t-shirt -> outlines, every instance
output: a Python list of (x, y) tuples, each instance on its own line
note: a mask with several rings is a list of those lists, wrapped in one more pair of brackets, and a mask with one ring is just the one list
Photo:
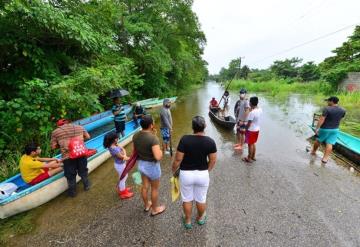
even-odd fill
[(171, 113), (169, 108), (163, 107), (162, 108), (160, 111), (160, 128), (166, 128), (171, 129), (172, 127), (172, 118)]
[(323, 115), (325, 118), (325, 120), (321, 127), (321, 128), (326, 129), (335, 129), (339, 128), (340, 122), (341, 119), (345, 116), (346, 112), (344, 109), (338, 106), (328, 106), (323, 109), (322, 117)]
[(223, 108), (230, 105), (230, 96), (223, 96), (222, 99), (222, 106)]
[(120, 112), (118, 114), (114, 115), (114, 121), (119, 122), (125, 122), (126, 120), (126, 116), (125, 112), (124, 107), (123, 107), (119, 104), (114, 104), (112, 107), (112, 113), (115, 114), (113, 113), (120, 110)]
[(69, 158), (69, 152), (68, 150), (69, 140), (74, 137), (79, 137), (83, 139), (84, 133), (86, 133), (86, 131), (82, 126), (78, 125), (69, 124), (65, 124), (65, 125), (59, 127), (52, 132), (51, 140), (51, 144), (52, 146), (56, 144), (60, 147), (62, 158), (65, 159)]
[(218, 105), (218, 103), (216, 99), (212, 100), (210, 102), (211, 107), (217, 107)]
[(260, 108), (256, 108), (251, 111), (250, 112), (248, 116), (247, 121), (251, 121), (251, 124), (248, 130), (251, 131), (259, 131), (260, 129), (260, 122), (262, 113), (262, 109)]
[(24, 154), (21, 158), (19, 163), (21, 176), (23, 180), (27, 183), (31, 182), (31, 181), (39, 175), (45, 172), (42, 168), (43, 168), (44, 165), (43, 162), (37, 161), (36, 158), (29, 155)]
[(119, 146), (115, 146), (117, 147), (109, 147), (109, 151), (113, 158), (114, 158), (115, 162), (115, 163), (120, 164), (124, 163), (125, 161), (118, 157), (117, 154), (122, 154), (124, 153), (121, 147)]
[(212, 153), (216, 153), (217, 149), (215, 141), (211, 138), (207, 136), (191, 135), (184, 135), (181, 139), (177, 148), (178, 151), (184, 153), (184, 157), (180, 165), (180, 170), (208, 170), (208, 155)]
[(153, 133), (142, 131), (140, 131), (133, 136), (133, 140), (134, 146), (138, 154), (139, 160), (150, 161), (152, 162), (157, 160), (155, 159), (152, 151), (152, 147), (156, 145), (160, 145), (160, 143), (158, 139)]
[(248, 99), (245, 99), (241, 100), (241, 99), (237, 101), (234, 110), (234, 114), (236, 118), (236, 121), (246, 121), (245, 110), (248, 108), (250, 108), (250, 105)]

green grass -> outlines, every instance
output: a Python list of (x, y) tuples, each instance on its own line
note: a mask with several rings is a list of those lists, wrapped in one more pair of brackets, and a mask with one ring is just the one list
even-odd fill
[(347, 113), (344, 121), (341, 122), (341, 129), (346, 132), (356, 136), (360, 136), (360, 92), (355, 92), (351, 93), (345, 92), (336, 92), (329, 83), (322, 81), (317, 81), (305, 83), (297, 82), (289, 83), (289, 80), (273, 80), (265, 82), (255, 82), (247, 80), (239, 80), (233, 81), (230, 87), (231, 90), (238, 90), (242, 88), (246, 88), (248, 92), (261, 92), (271, 96), (284, 97), (292, 93), (304, 94), (313, 96), (314, 101), (317, 105), (322, 106), (324, 105), (324, 99), (332, 95), (336, 95), (340, 100), (340, 105), (346, 109)]

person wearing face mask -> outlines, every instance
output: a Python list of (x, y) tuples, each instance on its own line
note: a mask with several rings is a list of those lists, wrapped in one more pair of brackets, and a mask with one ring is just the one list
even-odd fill
[(160, 111), (160, 129), (163, 141), (163, 151), (167, 154), (169, 154), (169, 146), (171, 135), (173, 122), (172, 124), (172, 118), (170, 110), (171, 103), (169, 99), (165, 98), (163, 102), (163, 106), (161, 110)]
[(248, 100), (246, 97), (247, 92), (246, 89), (241, 89), (240, 92), (240, 98), (236, 103), (234, 109), (234, 114), (236, 119), (237, 125), (237, 134), (236, 132), (237, 138), (237, 144), (234, 145), (234, 149), (241, 150), (244, 144), (245, 140), (245, 135), (247, 122), (247, 118), (250, 110), (250, 105)]

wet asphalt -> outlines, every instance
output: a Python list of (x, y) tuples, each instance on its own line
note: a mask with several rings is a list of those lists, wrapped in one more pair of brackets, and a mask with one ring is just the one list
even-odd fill
[[(134, 198), (124, 201), (119, 200), (113, 189), (116, 179), (111, 160), (107, 162), (90, 175), (94, 187), (88, 192), (84, 192), (79, 185), (77, 198), (70, 199), (63, 195), (38, 209), (39, 213), (35, 230), (30, 234), (18, 237), (11, 242), (10, 246), (325, 246), (360, 246), (360, 177), (355, 173), (351, 173), (348, 168), (332, 160), (325, 166), (321, 165), (320, 156), (312, 157), (304, 151), (309, 142), (304, 138), (312, 133), (307, 130), (300, 132), (298, 127), (310, 119), (308, 117), (298, 121), (299, 126), (292, 119), (297, 119), (297, 115), (313, 109), (307, 102), (300, 103), (296, 101), (296, 109), (289, 115), (269, 99), (259, 98), (264, 112), (262, 128), (257, 147), (258, 151), (257, 161), (249, 166), (240, 160), (243, 154), (233, 151), (234, 133), (224, 131), (210, 121), (203, 106), (211, 96), (221, 93), (217, 85), (209, 84), (205, 88), (188, 96), (191, 100), (182, 101), (173, 109), (176, 133), (174, 139), (174, 147), (182, 134), (190, 133), (189, 121), (194, 114), (207, 115), (207, 134), (216, 140), (218, 151), (218, 163), (210, 175), (211, 179), (208, 195), (208, 222), (203, 226), (194, 225), (193, 230), (184, 230), (181, 219), (181, 201), (171, 202), (169, 181), (171, 172), (170, 157), (166, 157), (162, 163), (162, 173), (160, 195), (160, 201), (166, 204), (167, 209), (162, 215), (151, 217), (143, 211), (143, 207), (138, 190)], [(128, 184), (133, 184), (129, 177)], [(289, 101), (285, 104), (295, 105)], [(135, 191), (139, 189), (133, 185)]]

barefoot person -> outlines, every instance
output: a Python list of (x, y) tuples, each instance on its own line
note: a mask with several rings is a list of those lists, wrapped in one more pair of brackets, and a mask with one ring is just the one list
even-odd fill
[[(114, 159), (114, 166), (116, 171), (117, 171), (119, 178), (120, 178), (126, 166), (126, 161), (130, 159), (129, 158), (126, 153), (126, 150), (119, 145), (118, 144), (119, 139), (117, 134), (115, 133), (117, 132), (111, 132), (107, 134), (106, 134), (104, 138), (103, 145), (106, 149), (107, 148)], [(118, 183), (116, 189), (120, 198), (123, 199), (127, 199), (133, 197), (133, 192), (130, 191), (130, 188), (126, 187), (126, 181), (128, 177), (128, 175), (127, 175), (121, 179)]]
[(250, 106), (251, 110), (247, 118), (246, 135), (245, 141), (248, 145), (248, 156), (243, 158), (243, 161), (250, 163), (254, 161), (256, 161), (255, 154), (256, 156), (256, 145), (255, 145), (258, 139), (260, 128), (260, 121), (262, 113), (262, 109), (258, 107), (258, 97), (251, 97), (250, 100)]
[(234, 109), (234, 114), (236, 118), (237, 125), (236, 132), (237, 140), (237, 144), (234, 145), (234, 149), (238, 150), (242, 150), (245, 140), (245, 135), (247, 122), (246, 121), (248, 114), (249, 114), (250, 106), (248, 99), (246, 97), (246, 93), (247, 93), (246, 89), (241, 89), (240, 92), (240, 98), (236, 103)]
[(216, 155), (217, 149), (214, 140), (207, 136), (205, 136), (204, 130), (206, 126), (204, 118), (196, 115), (192, 120), (193, 135), (184, 135), (181, 139), (178, 145), (176, 155), (172, 167), (173, 174), (180, 168), (179, 181), (180, 179), (180, 190), (183, 203), (183, 210), (185, 216), (183, 220), (184, 227), (187, 229), (192, 229), (192, 221), (191, 223), (193, 201), (195, 201), (197, 209), (197, 216), (196, 220), (199, 225), (204, 225), (207, 219), (206, 210), (206, 200), (209, 183), (209, 172), (214, 168), (216, 161)]
[[(141, 193), (144, 204), (144, 210), (148, 212), (151, 208), (151, 215), (154, 216), (160, 214), (165, 211), (165, 206), (159, 205), (158, 200), (160, 180), (161, 174), (160, 161), (163, 155), (161, 150), (159, 141), (155, 134), (153, 133), (154, 129), (154, 125), (152, 117), (149, 115), (145, 115), (140, 122), (142, 130), (133, 136), (133, 149), (137, 151), (138, 157), (138, 169), (141, 174), (142, 180), (142, 184)], [(151, 198), (148, 197), (148, 192), (151, 187)]]
[(317, 150), (322, 142), (326, 144), (325, 152), (322, 159), (322, 163), (325, 164), (328, 162), (333, 146), (337, 142), (337, 138), (339, 131), (339, 127), (341, 119), (345, 116), (346, 112), (344, 109), (338, 106), (339, 99), (335, 95), (326, 99), (328, 106), (323, 109), (322, 115), (319, 120), (316, 127), (315, 132), (317, 138), (313, 146), (311, 154), (315, 155)]
[(61, 166), (61, 160), (53, 158), (40, 158), (39, 156), (41, 153), (41, 149), (37, 144), (32, 143), (25, 146), (25, 154), (21, 157), (20, 162), (20, 170), (21, 176), (25, 182), (31, 185), (35, 185), (62, 171), (63, 170)]
[(169, 145), (171, 136), (173, 121), (172, 123), (172, 118), (170, 109), (171, 105), (171, 101), (170, 100), (166, 98), (163, 102), (163, 106), (161, 110), (160, 111), (160, 129), (163, 141), (163, 152), (166, 154), (170, 154), (169, 149)]

